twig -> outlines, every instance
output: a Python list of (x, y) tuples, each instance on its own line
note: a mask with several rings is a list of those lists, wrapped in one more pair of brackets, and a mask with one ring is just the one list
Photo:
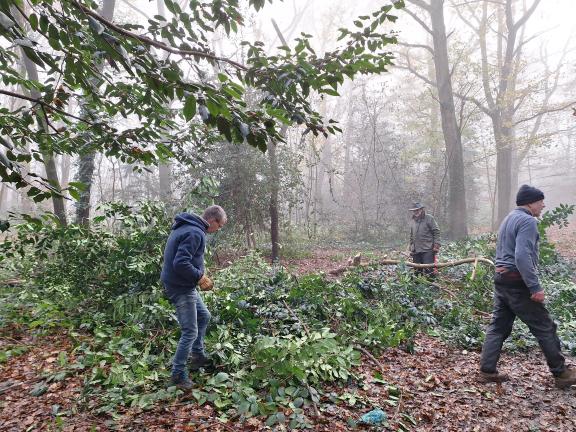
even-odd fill
[(373, 362), (379, 367), (382, 374), (384, 375), (384, 369), (382, 365), (371, 353), (361, 346), (359, 345), (357, 345), (353, 346), (364, 354)]
[(2, 394), (14, 388), (17, 388), (23, 385), (28, 384), (33, 384), (46, 379), (47, 378), (42, 377), (38, 377), (29, 381), (25, 381), (19, 382), (10, 386), (2, 388), (0, 388), (0, 394)]
[(305, 324), (300, 320), (298, 316), (289, 306), (285, 300), (282, 300), (282, 301), (285, 306), (296, 320), (297, 320), (302, 327), (306, 333), (308, 337), (310, 337), (310, 333), (309, 330)]
[(313, 400), (312, 396), (312, 392), (309, 384), (306, 382), (305, 384), (310, 395), (310, 399), (312, 403), (314, 411), (314, 413), (316, 417), (320, 417), (321, 415), (315, 401)]
[(232, 432), (236, 432), (236, 429), (233, 428), (227, 425), (221, 421), (220, 420), (216, 420), (216, 421), (200, 427), (201, 428), (196, 429), (196, 431), (208, 430), (212, 430), (212, 427), (216, 425), (220, 425), (224, 427), (227, 430)]
[(76, 116), (54, 106), (40, 99), (38, 99), (6, 90), (0, 90), (0, 94), (5, 94), (5, 95), (20, 99), (27, 100), (36, 104), (40, 104), (43, 107), (49, 108), (49, 109), (59, 113), (90, 125), (95, 126), (95, 123), (83, 118)]
[(390, 422), (394, 422), (400, 413), (401, 406), (403, 401), (403, 393), (402, 389), (399, 393), (398, 404), (397, 404), (395, 412), (390, 421)]
[[(385, 372), (383, 367), (381, 363), (368, 351), (361, 346), (359, 345), (355, 345), (355, 348), (362, 352), (364, 354), (373, 362), (379, 367), (382, 374), (384, 377)], [(400, 389), (398, 402), (394, 416), (391, 418), (390, 422), (393, 422), (399, 414), (402, 402), (402, 397), (404, 390)]]
[(429, 283), (429, 284), (447, 293), (452, 297), (455, 299), (457, 299), (457, 297), (453, 292), (442, 286), (436, 283), (432, 282)]
[(18, 382), (18, 383), (8, 386), (9, 387), (0, 388), (0, 395), (5, 393), (6, 392), (14, 388), (16, 388), (21, 386), (26, 383), (24, 382)]

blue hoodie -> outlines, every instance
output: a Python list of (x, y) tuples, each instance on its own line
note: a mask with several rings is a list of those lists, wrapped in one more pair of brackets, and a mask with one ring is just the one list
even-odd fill
[(180, 294), (184, 294), (193, 290), (204, 273), (205, 234), (209, 225), (205, 220), (194, 214), (182, 213), (177, 215), (165, 247), (163, 268), (161, 274), (161, 280), (169, 297)]

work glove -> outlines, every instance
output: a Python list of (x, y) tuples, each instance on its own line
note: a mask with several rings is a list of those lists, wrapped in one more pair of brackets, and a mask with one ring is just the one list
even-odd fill
[(212, 290), (214, 285), (211, 279), (209, 278), (205, 275), (203, 275), (200, 280), (199, 279), (198, 285), (202, 291), (207, 291)]
[(439, 244), (435, 244), (434, 243), (433, 250), (435, 253), (439, 252), (440, 249), (440, 245)]

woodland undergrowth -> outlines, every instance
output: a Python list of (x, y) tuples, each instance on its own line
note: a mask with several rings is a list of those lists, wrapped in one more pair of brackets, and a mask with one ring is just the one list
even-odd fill
[[(212, 273), (217, 289), (202, 295), (213, 316), (206, 338), (207, 349), (215, 361), (216, 371), (191, 375), (197, 385), (190, 396), (200, 404), (210, 404), (219, 412), (221, 420), (264, 416), (268, 425), (284, 424), (293, 429), (310, 427), (309, 413), (323, 404), (349, 403), (344, 396), (328, 390), (357, 383), (362, 378), (355, 372), (364, 351), (378, 356), (389, 347), (400, 347), (409, 351), (418, 332), (434, 335), (462, 349), (479, 349), (491, 308), (492, 269), (483, 264), (459, 266), (441, 270), (434, 283), (415, 275), (404, 263), (393, 267), (370, 265), (350, 271), (336, 282), (319, 273), (296, 278), (283, 268), (269, 265), (259, 254), (248, 254), (228, 267)], [(79, 408), (118, 419), (130, 408), (147, 409), (182, 396), (182, 391), (167, 385), (178, 333), (173, 307), (164, 297), (159, 283), (162, 249), (171, 223), (158, 204), (144, 203), (137, 209), (110, 203), (101, 216), (94, 219), (90, 231), (76, 226), (60, 227), (50, 215), (40, 218), (25, 217), (10, 233), (0, 247), (1, 280), (19, 279), (0, 288), (0, 326), (20, 326), (37, 335), (64, 334), (72, 341), (73, 350), (59, 353), (57, 371), (43, 377), (35, 391), (42, 395), (42, 387), (75, 374), (83, 377), (83, 390)], [(540, 223), (542, 230), (541, 275), (551, 312), (560, 323), (559, 332), (566, 349), (576, 355), (576, 289), (569, 264), (562, 261), (545, 237), (545, 227), (563, 224), (572, 208), (561, 208), (547, 214)], [(495, 235), (486, 235), (446, 245), (440, 254), (443, 261), (472, 256), (494, 257)], [(526, 349), (534, 346), (525, 326), (519, 324), (507, 344), (509, 349)], [(0, 362), (27, 352), (25, 346), (10, 343), (0, 350)], [(393, 382), (386, 382), (391, 406), (398, 402), (398, 391)], [(58, 416), (68, 416), (74, 413), (63, 411)]]

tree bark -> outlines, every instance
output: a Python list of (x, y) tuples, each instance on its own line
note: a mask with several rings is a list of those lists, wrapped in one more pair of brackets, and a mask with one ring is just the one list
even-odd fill
[[(76, 204), (76, 224), (84, 226), (89, 226), (90, 216), (93, 176), (95, 168), (95, 164), (96, 152), (90, 151), (81, 156), (79, 160), (78, 169), (77, 180), (85, 185), (84, 190), (80, 191), (80, 198)], [(113, 18), (116, 0), (103, 0), (102, 8), (99, 14), (110, 22)], [(103, 65), (98, 65), (97, 68), (102, 69)], [(85, 106), (82, 111), (86, 111)]]
[(429, 12), (431, 18), (432, 34), (434, 49), (434, 64), (440, 109), (442, 129), (446, 146), (449, 181), (448, 223), (449, 223), (448, 237), (452, 239), (459, 239), (467, 236), (467, 212), (463, 154), (461, 136), (456, 117), (454, 99), (450, 73), (447, 39), (444, 18), (444, 0), (431, 0)]

